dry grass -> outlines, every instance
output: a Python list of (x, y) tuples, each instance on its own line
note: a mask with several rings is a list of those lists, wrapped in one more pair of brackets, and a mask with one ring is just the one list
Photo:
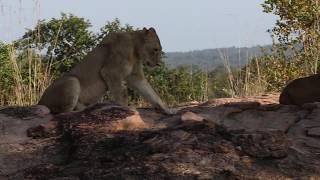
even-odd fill
[[(237, 68), (236, 66), (234, 71), (230, 64), (229, 59), (226, 52), (219, 51), (220, 55), (221, 60), (222, 59), (228, 79), (228, 84), (227, 93), (232, 97), (243, 97), (260, 95), (265, 93), (266, 91), (266, 81), (260, 70), (262, 68), (260, 64), (259, 65), (258, 57), (254, 57), (250, 59), (254, 61), (253, 62), (254, 66), (247, 66), (241, 67), (241, 66), (240, 62)], [(249, 59), (250, 61), (249, 55), (247, 55), (247, 60), (246, 64), (249, 64)], [(239, 54), (241, 53), (240, 51)]]
[[(2, 90), (6, 88), (6, 94), (2, 94), (0, 97), (0, 106), (7, 105), (31, 105), (37, 103), (41, 94), (42, 94), (45, 88), (49, 85), (52, 80), (52, 74), (50, 71), (51, 67), (51, 63), (43, 63), (39, 52), (38, 54), (35, 50), (29, 49), (26, 50), (26, 55), (21, 58), (19, 52), (13, 46), (9, 44), (8, 63), (9, 67), (13, 72), (10, 78), (14, 80), (11, 82), (9, 87), (4, 87), (0, 88)], [(40, 19), (40, 1), (36, 0), (34, 2), (31, 10), (34, 15), (29, 18), (21, 17), (21, 13), (16, 14), (12, 11), (9, 11), (14, 8), (18, 8), (18, 12), (26, 10), (21, 8), (22, 6), (22, 1), (20, 1), (18, 7), (14, 7), (9, 3), (3, 2), (0, 6), (0, 12), (8, 21), (13, 20), (15, 16), (18, 23), (19, 21), (19, 28), (25, 28), (24, 25), (31, 20), (36, 21)], [(10, 32), (10, 28), (8, 26), (8, 37), (11, 36)], [(37, 34), (40, 39), (40, 29)]]
[(52, 81), (52, 76), (49, 70), (48, 65), (41, 60), (41, 56), (34, 51), (28, 48), (26, 57), (22, 59), (18, 59), (16, 50), (11, 46), (9, 49), (9, 54), (10, 64), (12, 68), (14, 73), (12, 75), (14, 80), (13, 85), (14, 83), (13, 91), (10, 92), (13, 94), (7, 94), (6, 97), (8, 104), (2, 104), (3, 101), (0, 98), (0, 105), (30, 105), (38, 103), (39, 98), (45, 89)]

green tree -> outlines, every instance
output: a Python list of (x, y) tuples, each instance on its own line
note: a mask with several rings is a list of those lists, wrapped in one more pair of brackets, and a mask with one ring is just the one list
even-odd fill
[[(265, 0), (262, 6), (264, 7), (264, 12), (268, 13), (272, 13), (279, 16), (275, 26), (271, 31), (273, 36), (277, 39), (284, 49), (289, 48), (294, 48), (302, 46), (302, 51), (297, 54), (297, 59), (304, 61), (304, 65), (306, 74), (317, 73), (319, 64), (318, 62), (320, 59), (320, 0)], [(285, 52), (282, 49), (281, 52)]]
[(9, 103), (10, 99), (7, 95), (12, 93), (14, 85), (14, 71), (11, 61), (10, 63), (9, 51), (10, 53), (9, 45), (6, 44), (2, 42), (0, 42), (0, 65), (1, 63), (0, 70), (0, 103), (1, 105)]
[[(106, 36), (110, 33), (115, 32), (126, 32), (134, 30), (134, 28), (128, 24), (122, 25), (119, 19), (109, 21), (102, 27), (98, 33), (94, 33), (90, 31), (91, 25), (90, 21), (70, 14), (66, 14), (62, 13), (60, 18), (53, 18), (47, 21), (43, 20), (39, 21), (35, 28), (27, 31), (19, 41), (15, 42), (17, 49), (21, 51), (20, 55), (25, 55), (28, 49), (32, 49), (41, 53), (43, 61), (47, 62), (58, 75), (67, 71), (76, 64), (94, 47)], [(19, 58), (23, 60), (23, 57)]]
[(138, 30), (132, 26), (128, 24), (122, 25), (119, 19), (117, 18), (112, 21), (108, 21), (101, 29), (100, 27), (100, 31), (97, 35), (97, 39), (96, 37), (97, 44), (98, 43), (106, 36), (111, 33), (116, 32), (129, 32), (134, 30)]
[[(277, 37), (280, 43), (290, 43), (298, 41), (309, 41), (308, 36), (315, 34), (319, 35), (319, 30), (320, 4), (320, 0), (265, 0), (263, 5), (264, 12), (268, 13), (272, 13), (279, 16), (275, 26), (272, 30), (273, 34)], [(315, 37), (311, 36), (312, 40)]]
[(152, 69), (145, 67), (144, 70), (146, 77), (150, 83), (151, 85), (159, 95), (163, 99), (168, 103), (174, 103), (176, 99), (175, 98), (172, 93), (170, 85), (170, 72), (168, 68), (168, 66), (167, 68), (163, 62), (159, 66)]
[(223, 66), (221, 66), (223, 65), (219, 66), (215, 69), (208, 73), (208, 93), (209, 99), (215, 98), (228, 97), (232, 97), (232, 93), (230, 93), (231, 87), (230, 88), (230, 83), (225, 83), (228, 82), (228, 74)]
[(42, 59), (48, 63), (52, 63), (54, 69), (57, 73), (61, 73), (66, 71), (70, 69), (73, 65), (79, 62), (96, 44), (96, 38), (95, 34), (90, 31), (91, 23), (83, 18), (80, 18), (71, 14), (66, 14), (62, 13), (60, 18), (53, 18), (48, 21), (43, 20), (39, 21), (35, 28), (26, 32), (21, 39), (16, 42), (17, 48), (20, 50), (25, 51), (30, 48), (38, 51), (43, 55)]
[(245, 74), (242, 79), (242, 86), (248, 89), (258, 87), (262, 90), (267, 92), (274, 91), (279, 91), (291, 80), (319, 72), (320, 48), (320, 0), (265, 0), (263, 4), (264, 12), (273, 14), (279, 17), (275, 25), (269, 32), (275, 40), (272, 51), (272, 55), (266, 55), (262, 57), (252, 59), (240, 72)]

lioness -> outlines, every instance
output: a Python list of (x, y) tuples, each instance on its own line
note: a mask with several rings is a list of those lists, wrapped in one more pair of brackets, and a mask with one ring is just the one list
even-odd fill
[(319, 101), (320, 103), (320, 75), (318, 74), (312, 76), (296, 79), (291, 82), (285, 87), (280, 95), (280, 96), (279, 100), (280, 104), (293, 105), (302, 105), (306, 103), (316, 102)]
[(126, 85), (137, 91), (154, 106), (160, 108), (166, 113), (170, 114), (174, 112), (169, 110), (149, 84), (144, 75), (143, 68), (143, 64), (152, 67), (160, 65), (162, 48), (157, 34), (154, 28), (147, 29), (143, 28), (144, 29), (131, 32), (126, 32), (112, 33), (103, 39), (101, 43), (96, 47), (77, 65), (68, 72), (53, 82), (44, 92), (38, 104), (47, 106), (53, 113), (69, 112), (75, 110), (82, 110), (87, 106), (95, 103), (101, 99), (105, 94), (108, 89), (112, 97), (113, 101), (127, 107), (128, 103), (128, 97)]

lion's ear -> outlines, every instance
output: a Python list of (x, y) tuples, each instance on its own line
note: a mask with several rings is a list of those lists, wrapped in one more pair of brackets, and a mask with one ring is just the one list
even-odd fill
[(155, 30), (152, 26), (150, 29), (149, 27), (149, 31), (155, 32)]
[(148, 29), (144, 27), (143, 30), (145, 32), (149, 31), (148, 30)]

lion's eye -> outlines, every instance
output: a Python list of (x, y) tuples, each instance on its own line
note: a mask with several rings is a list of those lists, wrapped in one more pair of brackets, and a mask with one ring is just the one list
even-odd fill
[(158, 52), (158, 49), (156, 48), (152, 49), (155, 51), (153, 52)]

